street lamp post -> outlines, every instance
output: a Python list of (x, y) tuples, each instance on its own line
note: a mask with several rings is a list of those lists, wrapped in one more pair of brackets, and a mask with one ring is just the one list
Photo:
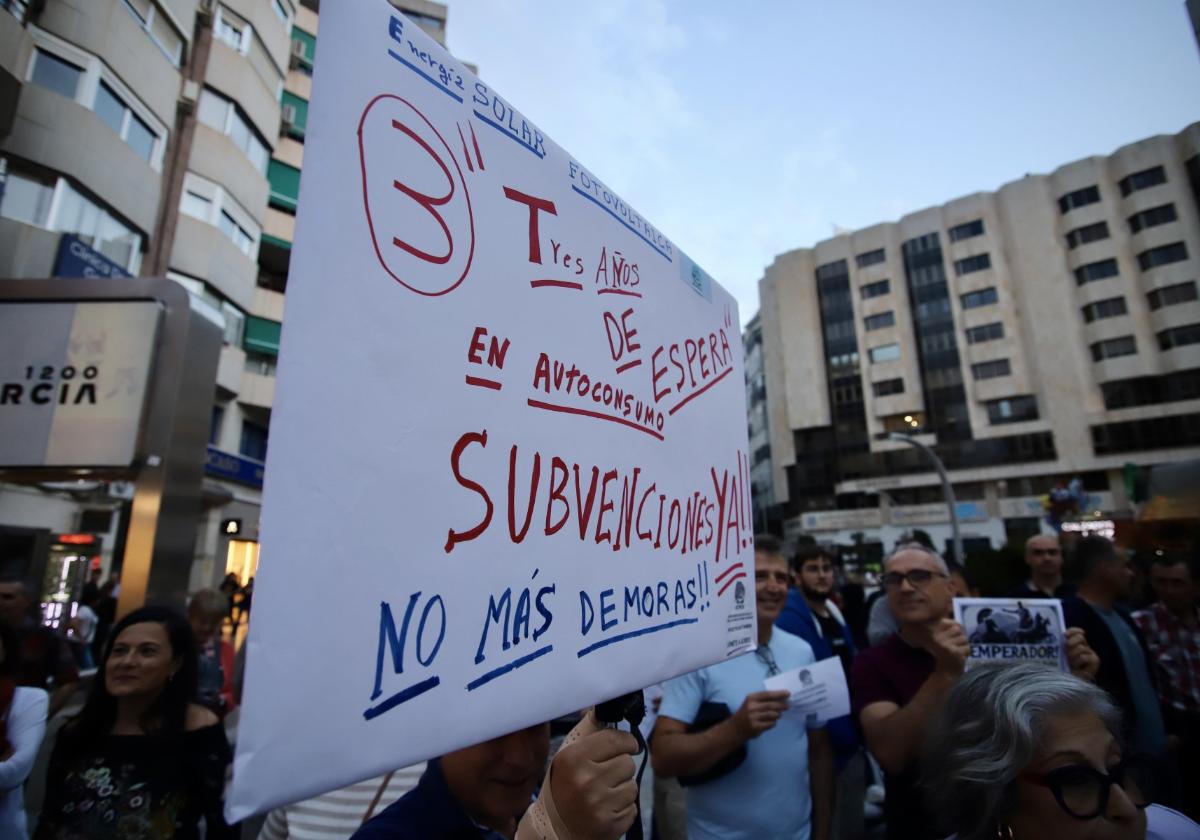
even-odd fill
[(896, 432), (885, 433), (886, 439), (906, 443), (918, 449), (932, 462), (940, 477), (942, 482), (944, 497), (948, 506), (952, 533), (952, 544), (956, 562), (961, 565), (965, 565), (957, 512), (956, 499), (952, 485), (944, 465), (934, 450), (915, 438), (905, 434)]

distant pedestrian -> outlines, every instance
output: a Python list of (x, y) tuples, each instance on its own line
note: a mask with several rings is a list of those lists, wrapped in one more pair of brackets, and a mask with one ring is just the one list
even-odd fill
[(234, 840), (238, 831), (224, 823), (222, 801), (226, 771), (232, 756), (223, 728), (211, 711), (189, 701), (195, 696), (197, 668), (193, 635), (186, 618), (175, 609), (151, 606), (135, 610), (117, 623), (82, 711), (60, 730), (49, 763), (45, 798), (35, 840), (64, 840), (81, 837), (97, 840), (138, 837), (194, 840), (200, 836), (198, 824), (203, 817), (206, 840)]
[(17, 685), (14, 678), (16, 643), (15, 635), (10, 629), (0, 627), (0, 720), (4, 724), (0, 732), (0, 838), (28, 838), (23, 795), (24, 785), (34, 765), (44, 734), (47, 717), (48, 695), (43, 689)]
[(99, 620), (98, 616), (94, 609), (99, 599), (99, 590), (92, 592), (86, 592), (79, 604), (75, 615), (71, 622), (71, 644), (79, 668), (83, 670), (90, 670), (95, 667), (92, 651), (92, 645), (94, 641)]
[(99, 588), (99, 595), (94, 609), (97, 615), (97, 623), (95, 636), (91, 647), (93, 662), (98, 662), (101, 656), (115, 620), (117, 599), (113, 593), (115, 585), (111, 580), (106, 582)]
[(194, 593), (188, 605), (187, 613), (197, 644), (197, 692), (195, 700), (223, 719), (236, 705), (233, 690), (233, 675), (235, 655), (232, 643), (221, 638), (220, 630), (225, 614), (225, 599), (219, 592), (211, 589), (203, 589)]
[(17, 684), (46, 690), (50, 694), (48, 716), (52, 718), (66, 703), (77, 687), (79, 676), (77, 665), (65, 639), (50, 628), (40, 623), (31, 584), (21, 579), (0, 580), (0, 622), (15, 634), (15, 677)]
[(1029, 578), (1013, 587), (1006, 593), (1006, 597), (1025, 598), (1066, 598), (1075, 594), (1077, 588), (1074, 584), (1063, 582), (1063, 554), (1057, 537), (1044, 535), (1035, 535), (1026, 541), (1024, 551), (1024, 560), (1029, 569)]

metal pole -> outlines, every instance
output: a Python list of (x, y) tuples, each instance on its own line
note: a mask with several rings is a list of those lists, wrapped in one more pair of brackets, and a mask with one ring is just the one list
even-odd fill
[(918, 440), (902, 433), (891, 432), (887, 434), (887, 439), (904, 442), (916, 448), (925, 454), (932, 462), (941, 479), (945, 499), (948, 506), (952, 533), (952, 544), (956, 562), (961, 565), (965, 565), (957, 512), (956, 498), (947, 472), (942, 462), (934, 450)]

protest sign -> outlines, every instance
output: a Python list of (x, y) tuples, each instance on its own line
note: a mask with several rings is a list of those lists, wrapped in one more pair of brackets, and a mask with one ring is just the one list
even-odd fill
[(782, 673), (764, 680), (765, 689), (773, 691), (784, 690), (789, 692), (789, 712), (803, 718), (810, 727), (850, 714), (850, 697), (844, 669), (839, 657), (830, 657), (807, 666)]
[(509, 732), (755, 648), (751, 506), (739, 318), (735, 300), (651, 223), (384, 0), (353, 0), (323, 8), (264, 492), (262, 548), (229, 815), (235, 819)]
[(986, 661), (1038, 661), (1068, 671), (1065, 649), (1065, 624), (1060, 600), (1055, 599), (982, 598), (954, 598), (954, 618), (962, 625), (971, 647), (971, 653), (967, 663), (968, 668)]

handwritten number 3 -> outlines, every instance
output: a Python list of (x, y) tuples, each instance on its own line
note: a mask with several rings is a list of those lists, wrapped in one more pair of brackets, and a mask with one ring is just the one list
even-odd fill
[(420, 204), (440, 225), (446, 238), (447, 250), (445, 256), (436, 256), (420, 249), (404, 241), (397, 236), (393, 236), (393, 243), (417, 258), (436, 264), (447, 264), (453, 254), (453, 240), (447, 223), (435, 208), (446, 204), (453, 198), (455, 189), (453, 178), (447, 166), (430, 146), (420, 137), (408, 127), (394, 118), (391, 122), (393, 128), (402, 131), (420, 146), (439, 166), (446, 178), (449, 190), (445, 196), (435, 197), (417, 191), (398, 180), (393, 180), (393, 186)]

